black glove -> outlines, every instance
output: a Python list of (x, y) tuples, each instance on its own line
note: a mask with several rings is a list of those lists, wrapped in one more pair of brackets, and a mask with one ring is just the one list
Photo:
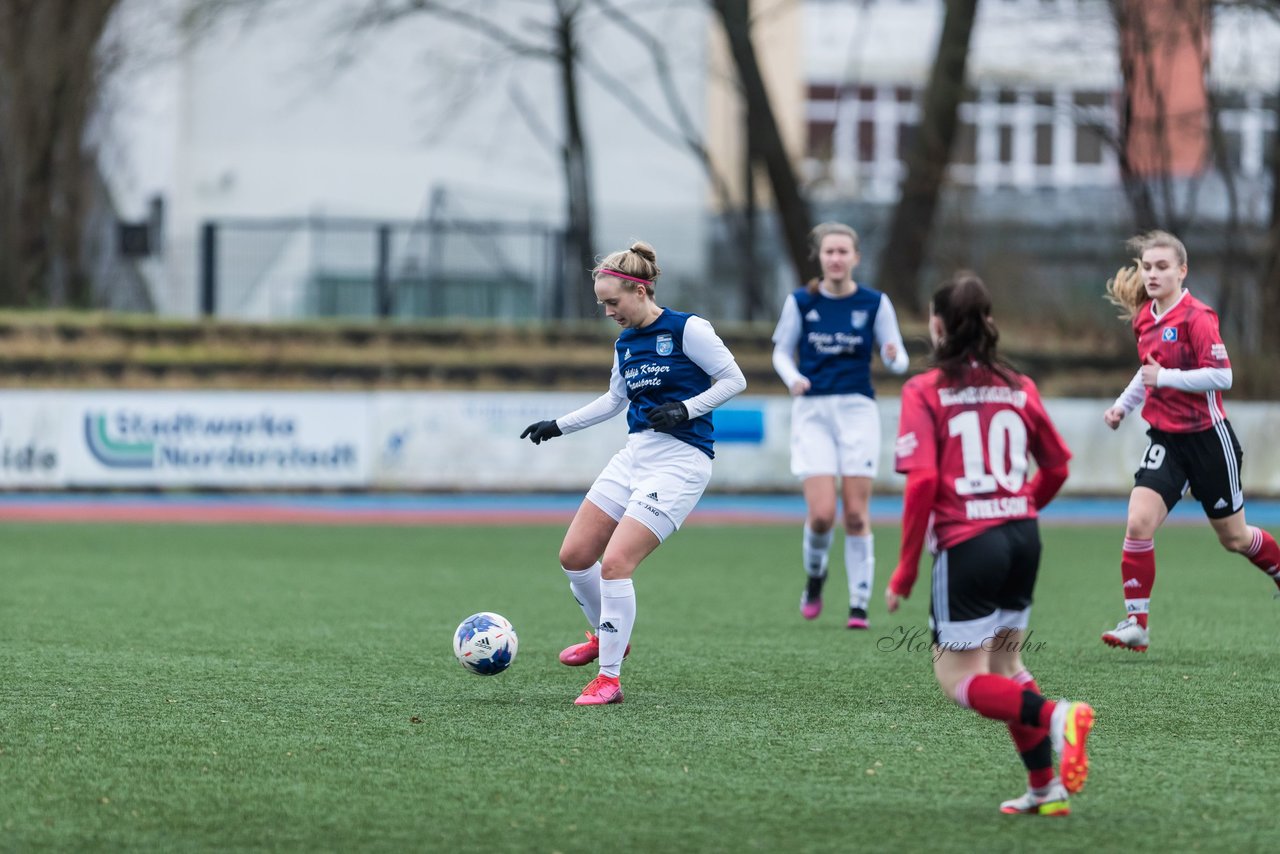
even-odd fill
[(555, 420), (547, 420), (533, 423), (526, 428), (519, 438), (523, 439), (527, 437), (536, 445), (546, 440), (563, 435)]
[(656, 430), (667, 430), (689, 419), (689, 413), (684, 403), (679, 401), (664, 403), (652, 410), (647, 416), (647, 425)]

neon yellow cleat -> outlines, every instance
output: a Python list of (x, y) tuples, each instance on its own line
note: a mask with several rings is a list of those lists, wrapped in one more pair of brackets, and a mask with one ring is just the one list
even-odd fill
[(1000, 811), (1005, 814), (1014, 814), (1052, 816), (1066, 816), (1070, 814), (1070, 810), (1067, 791), (1060, 781), (1055, 780), (1042, 790), (1030, 789), (1021, 797), (1005, 801), (1000, 805)]
[(1089, 764), (1086, 746), (1088, 737), (1094, 722), (1094, 710), (1087, 703), (1059, 700), (1055, 708), (1050, 723), (1050, 735), (1052, 744), (1059, 757), (1059, 774), (1063, 785), (1069, 793), (1078, 793), (1083, 789), (1089, 772)]

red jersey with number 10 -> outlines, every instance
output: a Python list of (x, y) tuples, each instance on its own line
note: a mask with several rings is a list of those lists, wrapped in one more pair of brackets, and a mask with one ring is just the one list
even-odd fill
[(910, 379), (903, 387), (898, 439), (895, 448), (896, 470), (900, 473), (935, 469), (939, 478), (931, 527), (938, 549), (947, 549), (1006, 522), (1037, 517), (1028, 470), (1031, 457), (1042, 467), (1064, 466), (1072, 455), (1048, 416), (1034, 382), (1022, 376), (1020, 387), (1011, 387), (986, 369), (974, 369), (961, 385), (948, 385), (941, 371), (934, 369)]
[[(1147, 356), (1154, 356), (1161, 367), (1188, 370), (1208, 367), (1229, 369), (1230, 363), (1220, 334), (1217, 314), (1185, 290), (1178, 302), (1157, 317), (1153, 300), (1144, 304), (1132, 321), (1140, 362), (1147, 364)], [(1153, 428), (1172, 433), (1189, 433), (1207, 430), (1227, 418), (1219, 391), (1190, 392), (1177, 389), (1147, 387), (1142, 416)]]

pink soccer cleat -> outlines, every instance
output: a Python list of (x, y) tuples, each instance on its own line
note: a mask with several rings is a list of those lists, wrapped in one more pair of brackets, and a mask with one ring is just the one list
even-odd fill
[(847, 629), (864, 630), (869, 628), (869, 624), (866, 609), (851, 607), (847, 625)]
[[(562, 650), (559, 656), (560, 662), (568, 666), (584, 666), (596, 660), (599, 655), (599, 645), (598, 636), (586, 631), (588, 641), (572, 645)], [(628, 644), (624, 653), (624, 660), (629, 656), (630, 644)]]
[(618, 678), (601, 674), (591, 681), (584, 689), (579, 697), (574, 701), (575, 705), (599, 705), (619, 703), (623, 702), (623, 695)]
[(826, 578), (825, 575), (817, 577), (808, 577), (805, 590), (802, 594), (800, 609), (802, 617), (807, 620), (814, 620), (820, 615), (823, 605), (821, 595)]

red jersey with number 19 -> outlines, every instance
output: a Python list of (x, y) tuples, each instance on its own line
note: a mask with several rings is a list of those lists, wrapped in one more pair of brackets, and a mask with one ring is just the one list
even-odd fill
[[(1137, 341), (1139, 360), (1146, 365), (1148, 356), (1154, 356), (1160, 367), (1184, 370), (1203, 368), (1230, 368), (1230, 363), (1219, 330), (1218, 317), (1213, 310), (1184, 290), (1178, 301), (1161, 315), (1156, 315), (1154, 301), (1147, 301), (1133, 318), (1133, 329)], [(1189, 433), (1209, 430), (1227, 417), (1219, 391), (1190, 392), (1172, 388), (1148, 388), (1141, 416), (1154, 428), (1171, 433)]]
[(1048, 416), (1034, 383), (1023, 376), (1021, 386), (1014, 388), (986, 369), (974, 369), (962, 385), (949, 385), (941, 371), (935, 369), (912, 378), (903, 387), (899, 431), (895, 449), (896, 470), (900, 473), (935, 469), (939, 478), (931, 526), (939, 549), (949, 548), (1008, 521), (1037, 517), (1028, 470), (1030, 456), (1042, 467), (1064, 466), (1072, 455)]

